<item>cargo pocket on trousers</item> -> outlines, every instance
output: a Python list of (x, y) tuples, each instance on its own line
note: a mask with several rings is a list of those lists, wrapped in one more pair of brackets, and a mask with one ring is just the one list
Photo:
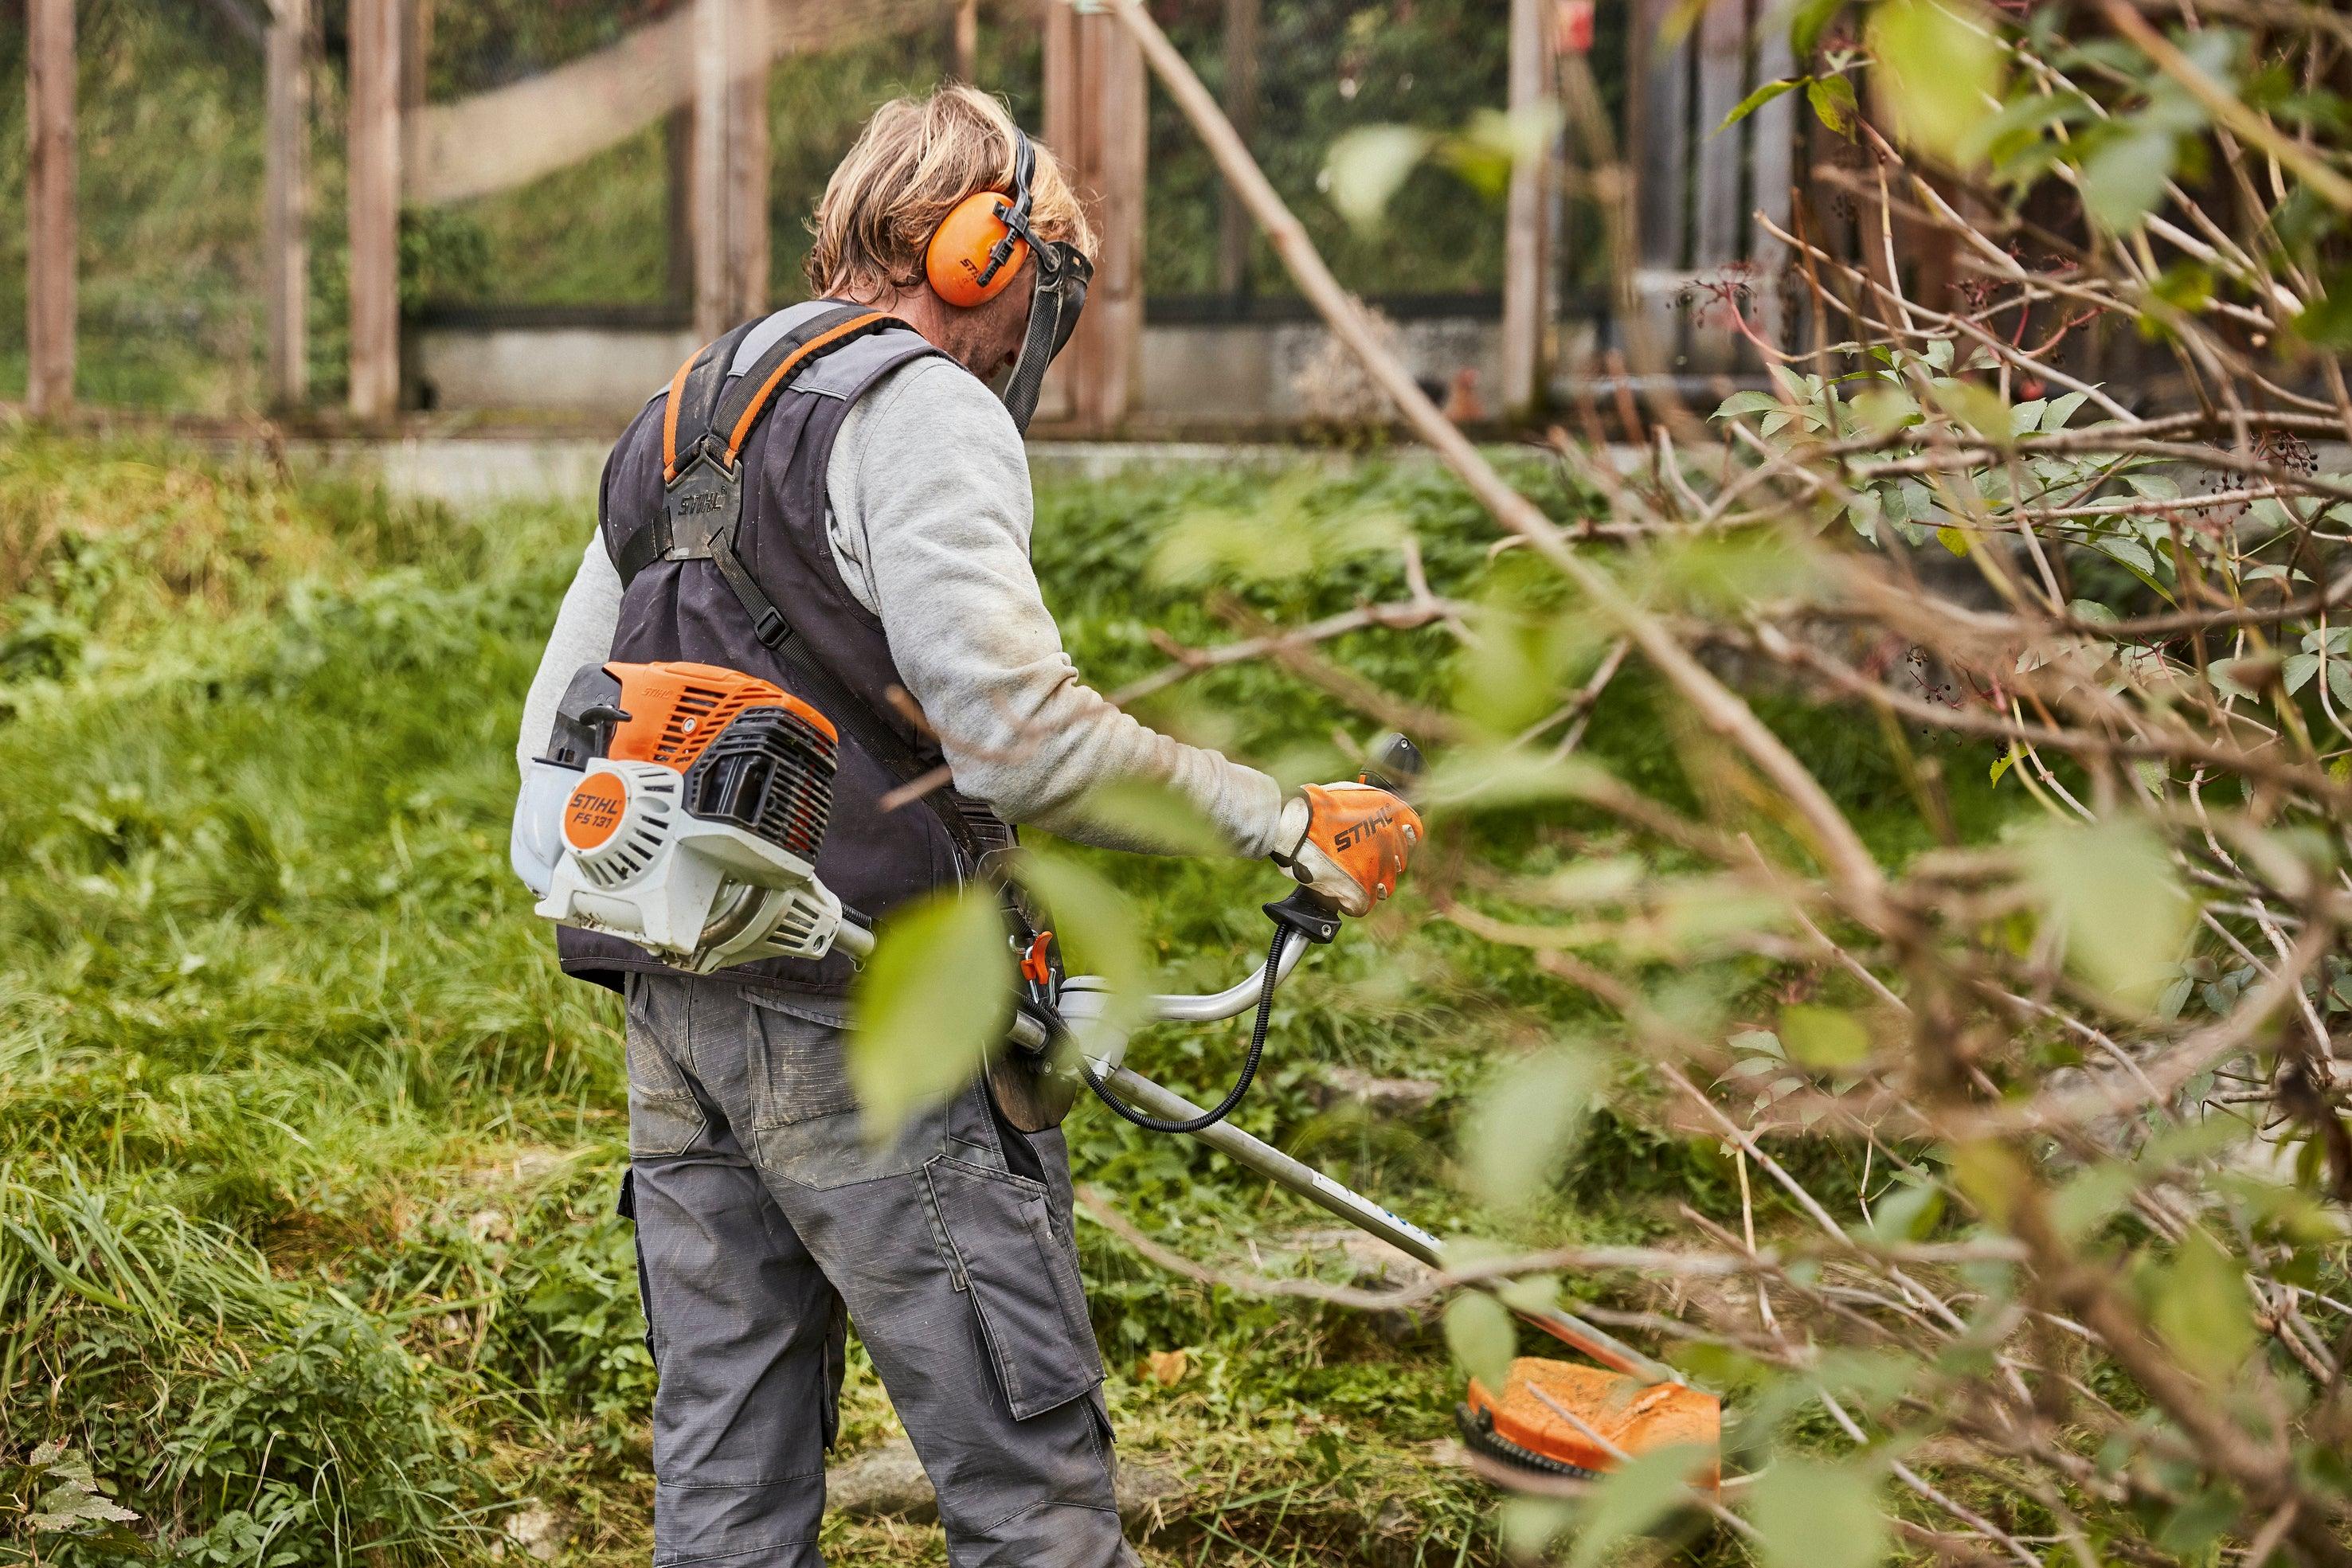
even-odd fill
[(777, 998), (747, 994), (743, 1009), (753, 1082), (755, 1129), (763, 1130), (836, 1115), (854, 1109), (857, 1101), (847, 1073), (845, 1024), (813, 1008), (799, 1008)]
[(1091, 1391), (1102, 1379), (1101, 1361), (1086, 1312), (1082, 1289), (1067, 1252), (1052, 1236), (1045, 1187), (1039, 1182), (940, 1155), (922, 1167), (940, 1228), (943, 1256), (973, 1302), (1013, 1416), (1017, 1420), (1045, 1413)]
[(658, 1375), (658, 1355), (656, 1349), (653, 1324), (653, 1299), (648, 1270), (646, 1265), (643, 1239), (636, 1223), (633, 1170), (625, 1170), (615, 1207), (615, 1215), (630, 1222), (642, 1317), (645, 1323), (643, 1341), (649, 1360)]
[(681, 987), (631, 974), (626, 988), (625, 1038), (629, 1113), (629, 1147), (633, 1157), (656, 1157), (679, 1154), (692, 1145), (702, 1133), (705, 1118), (689, 1083), (670, 1052), (686, 1049), (686, 998)]

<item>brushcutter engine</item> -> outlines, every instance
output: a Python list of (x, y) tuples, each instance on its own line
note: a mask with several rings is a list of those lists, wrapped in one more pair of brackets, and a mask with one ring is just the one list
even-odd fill
[(771, 957), (820, 958), (835, 945), (863, 954), (872, 939), (816, 877), (814, 864), (829, 820), (839, 737), (824, 716), (772, 684), (731, 670), (688, 663), (584, 665), (567, 688), (546, 752), (530, 766), (514, 828), (510, 851), (516, 871), (541, 898), (535, 913), (562, 924), (605, 933), (636, 943), (676, 967), (697, 975)]

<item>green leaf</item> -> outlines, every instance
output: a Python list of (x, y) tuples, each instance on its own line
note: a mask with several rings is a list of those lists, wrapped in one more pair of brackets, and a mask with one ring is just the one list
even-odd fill
[(1932, 1182), (1923, 1182), (1903, 1186), (1877, 1200), (1872, 1210), (1870, 1228), (1874, 1238), (1885, 1244), (1922, 1240), (1932, 1234), (1946, 1207), (1946, 1197), (1942, 1188)]
[(2153, 1272), (2148, 1293), (2151, 1318), (2177, 1355), (2213, 1385), (2224, 1384), (2252, 1351), (2257, 1338), (2241, 1264), (2202, 1231), (2192, 1231), (2183, 1241), (2169, 1264)]
[(2003, 86), (2004, 56), (1990, 16), (1968, 0), (1884, 0), (1871, 13), (1868, 43), (1879, 68), (1872, 78), (1881, 109), (1904, 139), (1954, 165), (1969, 164), (1974, 131), (1995, 114)]
[(1743, 414), (1780, 411), (1781, 401), (1771, 393), (1757, 390), (1748, 390), (1734, 393), (1724, 401), (1714, 413), (1713, 418), (1727, 418)]
[(2110, 538), (2098, 541), (2095, 548), (2146, 577), (2153, 575), (2157, 569), (2156, 559), (2147, 548), (2136, 540), (2119, 538)]
[(2048, 909), (2066, 931), (2068, 962), (2090, 983), (2119, 1004), (2135, 1009), (2152, 1007), (2174, 972), (2196, 908), (2179, 883), (2161, 840), (2146, 825), (2123, 820), (2044, 830), (2032, 841), (2032, 880)]
[(1415, 800), (1424, 807), (1476, 811), (1508, 810), (1562, 800), (1579, 800), (1613, 783), (1605, 770), (1586, 758), (1554, 758), (1525, 748), (1496, 745), (1489, 747), (1462, 747), (1449, 750), (1430, 769)]
[(1872, 1477), (1853, 1468), (1785, 1454), (1758, 1476), (1751, 1487), (1748, 1516), (1762, 1536), (1762, 1556), (1766, 1568), (1874, 1568), (1886, 1555), (1886, 1532)]
[(2073, 415), (2087, 399), (2089, 394), (2084, 392), (2074, 392), (2052, 400), (2041, 421), (2040, 431), (2045, 434), (2053, 434), (2063, 430)]
[(1192, 856), (1223, 854), (1230, 849), (1223, 835), (1192, 800), (1156, 781), (1138, 779), (1118, 781), (1089, 793), (1081, 803), (1080, 814), (1099, 830), (1116, 837), (1115, 846), (1144, 852)]
[(1843, 9), (1845, 0), (1797, 0), (1789, 16), (1789, 37), (1793, 56), (1799, 60), (1809, 60), (1812, 56), (1819, 39), (1830, 22)]
[(1727, 115), (1712, 134), (1717, 134), (1747, 118), (1759, 109), (1794, 89), (1808, 78), (1790, 78), (1767, 82), (1751, 92)]
[(2326, 277), (2324, 294), (2293, 320), (2291, 330), (2315, 347), (2333, 350), (2352, 350), (2352, 268), (2339, 268)]
[(2307, 683), (2322, 664), (2317, 653), (2298, 653), (2285, 658), (2282, 669), (2284, 689), (2289, 695), (2293, 695)]
[(1677, 1511), (1689, 1499), (1688, 1479), (1710, 1461), (1712, 1456), (1696, 1445), (1672, 1445), (1634, 1457), (1629, 1464), (1604, 1476), (1588, 1495), (1577, 1517), (1577, 1539), (1568, 1560), (1568, 1568), (1590, 1568), (1621, 1542), (1645, 1532)]
[(1021, 853), (1015, 869), (1019, 881), (1040, 903), (1059, 939), (1067, 973), (1096, 976), (1106, 983), (1109, 997), (1099, 1018), (1079, 1019), (1071, 1026), (1080, 1047), (1094, 1048), (1104, 1036), (1122, 1035), (1141, 1023), (1144, 999), (1151, 988), (1153, 972), (1131, 900), (1097, 871), (1065, 853), (1030, 848)]
[(2128, 1166), (2111, 1160), (2089, 1166), (2068, 1178), (2051, 1197), (2050, 1212), (2053, 1226), (2070, 1245), (2081, 1244), (2124, 1206), (2139, 1185), (2138, 1175)]
[(1517, 1329), (1509, 1311), (1493, 1297), (1475, 1291), (1462, 1291), (1447, 1302), (1443, 1317), (1445, 1343), (1459, 1365), (1491, 1392), (1499, 1392), (1505, 1385), (1517, 1346)]
[(1504, 1064), (1480, 1092), (1463, 1125), (1461, 1152), (1465, 1179), (1482, 1197), (1506, 1210), (1522, 1207), (1550, 1186), (1580, 1132), (1601, 1071), (1592, 1053), (1579, 1047), (1560, 1046), (1528, 1055)]
[(873, 956), (859, 975), (853, 996), (854, 1026), (847, 1036), (849, 1075), (859, 1102), (862, 1131), (871, 1145), (886, 1145), (909, 1115), (948, 1098), (971, 1082), (1007, 1027), (1012, 994), (1013, 966), (1004, 918), (993, 896), (976, 890), (937, 894), (893, 913), (881, 925)]
[(1810, 79), (1806, 85), (1807, 101), (1822, 124), (1836, 135), (1851, 137), (1858, 113), (1858, 104), (1852, 82), (1842, 75)]
[(1965, 557), (1969, 553), (1970, 542), (1968, 534), (1959, 528), (1950, 525), (1937, 528), (1936, 536), (1937, 539), (1949, 553), (1957, 557)]
[(1989, 770), (1989, 782), (1997, 786), (2003, 776), (2025, 754), (2013, 741), (2007, 752), (1991, 765)]
[(2134, 232), (2159, 203), (2174, 165), (2176, 141), (2169, 133), (2144, 131), (2128, 132), (2103, 141), (2084, 162), (2081, 183), (2084, 205), (2093, 219), (2112, 233)]
[(1842, 1009), (1810, 1004), (1796, 1004), (1782, 1009), (1779, 1032), (1791, 1057), (1804, 1065), (1820, 1070), (1832, 1071), (1853, 1068), (1869, 1060), (1871, 1046), (1869, 1032), (1859, 1019)]
[(1345, 133), (1332, 143), (1324, 169), (1326, 189), (1335, 207), (1354, 226), (1368, 231), (1378, 225), (1395, 193), (1438, 140), (1433, 132), (1406, 125), (1379, 124), (1359, 127)]

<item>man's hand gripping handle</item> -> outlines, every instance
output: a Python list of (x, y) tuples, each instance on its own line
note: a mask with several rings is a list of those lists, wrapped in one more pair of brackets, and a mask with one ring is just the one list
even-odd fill
[(1420, 754), (1403, 736), (1391, 736), (1376, 750), (1374, 761), (1356, 781), (1306, 786), (1285, 805), (1275, 862), (1323, 901), (1346, 915), (1360, 917), (1391, 895), (1425, 831), (1420, 817), (1393, 788), (1419, 774)]

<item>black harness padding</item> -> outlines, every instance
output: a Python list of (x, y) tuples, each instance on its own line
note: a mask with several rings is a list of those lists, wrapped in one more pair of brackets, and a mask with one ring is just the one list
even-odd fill
[[(781, 390), (827, 353), (865, 334), (906, 324), (882, 312), (844, 304), (816, 313), (784, 334), (739, 377), (729, 374), (744, 338), (760, 324), (756, 319), (738, 327), (689, 361), (674, 382), (664, 422), (665, 490), (663, 509), (623, 540), (614, 558), (625, 591), (645, 568), (658, 559), (710, 561), (740, 604), (758, 639), (789, 671), (801, 695), (852, 736), (904, 788), (934, 771), (896, 732), (801, 645), (788, 619), (748, 570), (736, 546), (743, 511), (742, 447)], [(920, 796), (949, 833), (970, 872), (976, 873), (992, 849), (946, 790), (931, 787)]]

